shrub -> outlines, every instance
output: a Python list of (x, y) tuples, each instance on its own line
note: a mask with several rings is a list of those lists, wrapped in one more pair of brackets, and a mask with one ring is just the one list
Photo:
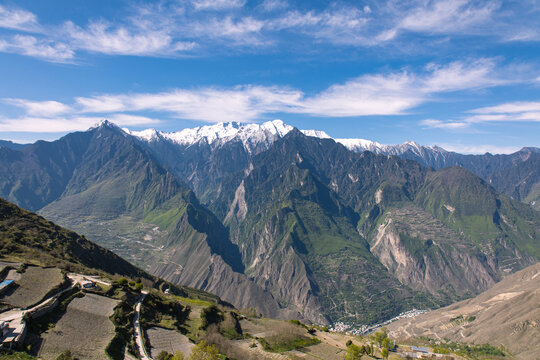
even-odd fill
[(208, 345), (203, 341), (199, 342), (192, 350), (191, 354), (188, 359), (191, 360), (221, 360), (218, 350), (212, 345)]
[(363, 352), (362, 354), (361, 348), (356, 345), (351, 343), (347, 348), (347, 351), (344, 358), (346, 360), (357, 360), (361, 359)]
[(224, 320), (224, 316), (217, 306), (213, 305), (203, 309), (200, 316), (202, 320), (202, 322), (201, 329), (205, 330), (209, 325), (214, 324), (218, 324), (222, 321)]
[(171, 360), (173, 357), (173, 355), (164, 350), (160, 352), (156, 358), (156, 360)]
[(79, 360), (70, 352), (72, 351), (67, 350), (63, 352), (55, 359), (58, 360)]

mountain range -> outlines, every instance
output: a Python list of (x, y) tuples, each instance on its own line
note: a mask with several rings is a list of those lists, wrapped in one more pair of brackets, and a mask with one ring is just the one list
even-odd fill
[[(532, 184), (539, 168), (533, 161), (539, 153), (532, 149), (509, 155), (462, 155), (409, 143), (391, 148), (367, 142), (336, 140), (317, 130), (300, 131), (277, 120), (259, 125), (230, 123), (166, 133), (153, 130), (133, 132), (106, 121), (87, 131), (69, 134), (53, 142), (40, 141), (20, 148), (0, 147), (0, 196), (82, 234), (165, 280), (215, 293), (238, 308), (254, 308), (269, 316), (287, 318), (298, 317), (318, 323), (337, 322), (372, 323), (409, 309), (438, 307), (484, 291), (508, 274), (538, 261), (540, 257), (540, 214), (519, 200), (532, 203), (538, 186)], [(515, 177), (503, 176), (512, 165), (521, 170)]]
[[(526, 147), (512, 154), (497, 154), (469, 155), (448, 151), (438, 146), (426, 146), (410, 141), (395, 145), (386, 145), (370, 140), (350, 138), (335, 138), (334, 140), (352, 151), (359, 152), (369, 151), (380, 155), (392, 155), (419, 162), (421, 165), (439, 170), (447, 167), (458, 166), (465, 168), (483, 179), (500, 192), (512, 198), (529, 204), (540, 211), (540, 148)], [(197, 144), (205, 143), (214, 149), (233, 143), (241, 144), (248, 153), (256, 153), (266, 150), (277, 139), (292, 131), (293, 127), (277, 119), (260, 125), (256, 124), (223, 123), (184, 130), (173, 133), (162, 132), (151, 129), (140, 131), (131, 131), (123, 129), (128, 133), (151, 145), (167, 143), (177, 147), (187, 147)], [(304, 135), (321, 138), (332, 138), (323, 131), (315, 130), (300, 130)]]

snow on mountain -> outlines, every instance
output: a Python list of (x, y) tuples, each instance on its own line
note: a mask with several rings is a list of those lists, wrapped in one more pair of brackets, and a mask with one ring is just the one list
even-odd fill
[[(232, 141), (240, 141), (250, 153), (259, 150), (268, 148), (273, 142), (282, 137), (292, 130), (293, 126), (288, 125), (279, 119), (258, 124), (244, 124), (233, 122), (189, 128), (176, 132), (163, 132), (152, 129), (148, 129), (140, 131), (133, 131), (123, 128), (125, 132), (145, 142), (166, 141), (182, 146), (190, 146), (202, 141), (212, 146), (217, 147)], [(407, 152), (422, 157), (426, 151), (437, 153), (445, 153), (445, 149), (435, 146), (422, 146), (413, 141), (407, 141), (402, 144), (394, 145), (385, 145), (370, 140), (349, 138), (335, 138), (334, 140), (342, 144), (350, 150), (357, 152), (370, 151), (378, 154), (391, 155), (401, 155)], [(306, 135), (326, 139), (332, 139), (329, 135), (323, 131), (317, 130), (299, 130)]]
[(323, 131), (317, 130), (300, 130), (304, 135), (314, 137), (325, 139), (329, 139), (331, 138), (328, 134)]
[(139, 131), (132, 131), (124, 129), (127, 133), (138, 138), (143, 141), (149, 142), (161, 139), (183, 146), (188, 146), (203, 141), (214, 146), (218, 146), (233, 141), (241, 141), (245, 148), (250, 152), (260, 145), (268, 145), (287, 134), (294, 127), (284, 124), (280, 119), (259, 124), (242, 124), (235, 122), (225, 123), (184, 129), (177, 132), (163, 132), (150, 129)]

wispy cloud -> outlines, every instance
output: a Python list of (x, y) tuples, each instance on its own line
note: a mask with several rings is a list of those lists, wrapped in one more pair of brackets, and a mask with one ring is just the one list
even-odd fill
[(27, 31), (38, 31), (40, 27), (37, 19), (36, 15), (30, 12), (23, 9), (15, 8), (10, 8), (0, 5), (0, 28), (12, 29), (16, 30)]
[(432, 96), (438, 93), (450, 92), (490, 87), (506, 83), (497, 70), (495, 61), (491, 59), (479, 59), (467, 62), (454, 62), (444, 65), (431, 64), (427, 66), (424, 73), (416, 74), (405, 71), (387, 74), (365, 75), (343, 84), (335, 85), (316, 96), (306, 99), (296, 111), (313, 115), (330, 116), (395, 115), (402, 114), (420, 104), (429, 101)]
[[(430, 65), (416, 73), (404, 71), (364, 75), (341, 84), (335, 84), (317, 94), (309, 96), (300, 90), (285, 87), (245, 85), (228, 88), (210, 87), (194, 89), (175, 89), (170, 91), (157, 93), (106, 94), (89, 97), (76, 97), (72, 104), (65, 104), (54, 101), (37, 102), (20, 99), (7, 99), (3, 101), (26, 110), (26, 117), (51, 117), (61, 114), (64, 118), (90, 116), (118, 116), (127, 121), (126, 114), (131, 114), (131, 118), (141, 122), (152, 120), (146, 117), (132, 118), (143, 114), (152, 113), (157, 117), (195, 120), (209, 122), (234, 121), (248, 122), (261, 120), (269, 116), (281, 113), (304, 114), (328, 117), (349, 117), (373, 115), (403, 115), (420, 104), (431, 101), (433, 96), (442, 92), (460, 91), (495, 86), (502, 83), (493, 62), (485, 59), (467, 62), (451, 63), (442, 66)], [(436, 120), (427, 120), (422, 124), (429, 127), (456, 128), (463, 126), (457, 122), (451, 124)], [(459, 77), (463, 82), (447, 81), (454, 77)]]
[(422, 120), (420, 124), (428, 128), (436, 128), (448, 130), (456, 130), (468, 128), (476, 124), (511, 122), (540, 122), (540, 102), (510, 102), (494, 106), (478, 108), (469, 111), (468, 113), (473, 115), (467, 115), (460, 119), (442, 121), (444, 120), (430, 119)]
[[(383, 32), (379, 37), (382, 40), (389, 40), (394, 38), (401, 32), (405, 31), (436, 34), (451, 34), (460, 33), (465, 31), (469, 32), (478, 26), (490, 21), (495, 11), (499, 9), (501, 5), (499, 1), (479, 2), (475, 2), (468, 0), (436, 0), (432, 1), (422, 1), (405, 10), (400, 7), (399, 12), (405, 15), (394, 27)], [(407, 6), (409, 2), (403, 2)]]
[(147, 31), (143, 30), (135, 31), (122, 26), (114, 27), (110, 24), (102, 22), (91, 23), (84, 29), (71, 22), (67, 22), (64, 27), (65, 31), (69, 35), (71, 42), (76, 48), (98, 53), (122, 55), (148, 55), (155, 56), (159, 55), (172, 54), (180, 51), (192, 49), (195, 45), (193, 42), (187, 42), (175, 41), (166, 31)]
[(196, 9), (201, 10), (201, 9), (206, 10), (210, 9), (212, 10), (216, 10), (236, 8), (243, 7), (247, 0), (192, 0), (192, 3)]
[[(90, 116), (74, 116), (70, 117), (51, 118), (43, 117), (25, 117), (10, 119), (0, 118), (0, 132), (19, 132), (42, 133), (63, 133), (67, 132), (85, 130), (96, 124), (104, 119), (104, 117)], [(123, 114), (117, 114), (106, 118), (121, 126), (129, 126), (150, 125), (159, 123), (158, 120), (153, 119), (142, 116)]]
[[(260, 119), (264, 114), (283, 112), (331, 117), (344, 117), (374, 115), (399, 115), (428, 100), (435, 93), (490, 87), (501, 83), (491, 61), (478, 60), (467, 63), (451, 63), (444, 66), (429, 65), (425, 73), (416, 74), (405, 71), (390, 73), (364, 75), (342, 84), (336, 84), (313, 96), (306, 96), (302, 91), (278, 87), (242, 86), (231, 89), (208, 88), (192, 90), (180, 89), (169, 92), (154, 94), (107, 95), (75, 99), (85, 112), (158, 111), (170, 113), (173, 117), (211, 122), (228, 121), (252, 121)], [(461, 82), (447, 80), (454, 77), (459, 77)]]
[(443, 143), (437, 145), (447, 150), (463, 154), (483, 154), (487, 153), (496, 154), (510, 154), (518, 151), (521, 147), (511, 146), (502, 146), (486, 144), (475, 144), (475, 145), (455, 143)]
[(0, 38), (0, 52), (13, 53), (39, 58), (47, 61), (61, 63), (71, 62), (74, 57), (74, 50), (68, 45), (64, 43), (46, 39), (42, 39), (28, 35), (16, 35), (4, 38)]
[[(277, 51), (294, 52), (298, 44), (316, 49), (322, 45), (337, 47), (368, 47), (394, 45), (398, 48), (401, 37), (405, 35), (410, 46), (426, 47), (427, 39), (435, 40), (454, 36), (481, 37), (495, 41), (539, 41), (540, 37), (536, 30), (537, 24), (526, 19), (539, 14), (539, 9), (524, 5), (502, 6), (502, 1), (442, 0), (414, 0), (374, 2), (360, 5), (352, 3), (333, 1), (325, 3), (325, 7), (306, 8), (284, 0), (266, 0), (255, 6), (246, 5), (246, 0), (183, 0), (129, 5), (117, 19), (89, 19), (87, 24), (78, 24), (73, 21), (45, 25), (39, 24), (36, 15), (24, 9), (0, 6), (0, 28), (16, 31), (39, 31), (40, 36), (32, 38), (41, 46), (41, 51), (24, 51), (32, 46), (17, 47), (13, 39), (9, 41), (5, 39), (0, 51), (13, 52), (50, 61), (63, 62), (67, 58), (74, 58), (85, 52), (115, 55), (173, 57), (196, 54), (201, 56), (210, 54), (249, 51), (270, 48)], [(45, 44), (49, 45), (51, 55), (43, 56)]]
[(8, 98), (3, 100), (5, 103), (13, 105), (24, 109), (27, 115), (36, 116), (42, 116), (49, 117), (56, 116), (68, 113), (72, 111), (71, 107), (59, 102), (55, 101), (31, 101), (23, 99), (16, 99)]
[(294, 106), (302, 95), (301, 92), (274, 87), (241, 86), (231, 89), (208, 88), (195, 90), (188, 90), (180, 89), (168, 92), (153, 94), (105, 95), (89, 98), (77, 98), (77, 103), (83, 106), (80, 112), (89, 113), (119, 111), (143, 111), (164, 112), (173, 117), (210, 122), (231, 121), (242, 121), (246, 122), (257, 120), (263, 113), (276, 112), (284, 109), (288, 106)]
[(470, 127), (470, 123), (463, 121), (444, 121), (436, 119), (425, 119), (420, 121), (420, 125), (421, 125), (427, 128), (431, 128), (449, 130), (458, 130)]

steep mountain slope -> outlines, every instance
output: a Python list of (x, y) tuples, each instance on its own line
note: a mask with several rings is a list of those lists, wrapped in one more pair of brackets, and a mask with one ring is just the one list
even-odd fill
[(151, 279), (149, 275), (108, 250), (87, 240), (74, 232), (60, 227), (38, 215), (25, 210), (0, 198), (0, 255), (11, 260), (35, 262), (40, 265), (49, 266), (54, 265), (74, 271), (81, 271), (81, 269), (89, 269), (93, 271), (101, 271), (111, 274), (118, 274), (131, 277), (143, 277)]
[(473, 298), (433, 311), (411, 318), (403, 319), (389, 325), (390, 336), (400, 339), (423, 336), (438, 339), (449, 339), (454, 341), (474, 343), (478, 344), (489, 343), (495, 345), (501, 344), (519, 359), (537, 359), (540, 352), (540, 306), (540, 264), (536, 264), (509, 276), (485, 292)]
[[(334, 272), (324, 258), (318, 255), (318, 243), (329, 243), (335, 252), (327, 256), (335, 258), (342, 248), (356, 248), (353, 258), (365, 258), (359, 244), (368, 240), (369, 257), (379, 259), (367, 266), (366, 275), (375, 284), (385, 282), (378, 278), (380, 262), (406, 287), (434, 295), (438, 299), (423, 299), (423, 306), (431, 306), (436, 302), (446, 303), (474, 294), (491, 286), (507, 272), (519, 269), (535, 261), (538, 245), (536, 230), (539, 217), (521, 208), (518, 214), (511, 210), (517, 203), (494, 199), (494, 192), (487, 184), (482, 183), (466, 192), (461, 187), (478, 178), (467, 172), (459, 172), (453, 176), (457, 191), (441, 200), (430, 171), (413, 162), (365, 153), (358, 155), (327, 139), (305, 137), (297, 130), (290, 130), (284, 137), (275, 140), (269, 149), (258, 154), (249, 153), (239, 139), (230, 138), (213, 147), (204, 141), (196, 142), (182, 151), (181, 161), (176, 161), (174, 155), (162, 160), (168, 167), (190, 165), (176, 173), (187, 180), (210, 208), (231, 230), (231, 238), (240, 247), (247, 274), (283, 304), (301, 311), (309, 318), (326, 308), (325, 314), (331, 319), (371, 321), (350, 309), (362, 307), (334, 288), (323, 289), (322, 280), (335, 281), (337, 274), (358, 271), (340, 262)], [(495, 224), (497, 207), (475, 208), (461, 217), (457, 224), (440, 211), (429, 205), (430, 201), (446, 202), (438, 207), (467, 207), (470, 199), (480, 199), (484, 196), (502, 206), (505, 218), (516, 219), (527, 213), (529, 225), (525, 226), (522, 234), (515, 234), (508, 224)], [(373, 286), (367, 290), (366, 284), (341, 283), (338, 288), (355, 289), (348, 294), (357, 297), (362, 292), (377, 293)], [(397, 304), (396, 298), (408, 298), (403, 304), (410, 307), (417, 297), (409, 288), (391, 296), (388, 304)], [(483, 219), (492, 232), (470, 225), (479, 219)], [(341, 300), (333, 303), (324, 297), (324, 291)], [(422, 150), (417, 144), (405, 144), (403, 148)], [(515, 244), (522, 241), (527, 244), (524, 248)], [(344, 214), (336, 209), (350, 208)], [(356, 226), (366, 240), (357, 235)], [(378, 308), (383, 301), (370, 307)], [(340, 307), (334, 304), (348, 304)]]
[(304, 153), (299, 149), (304, 145), (309, 145), (310, 139), (294, 130), (275, 144), (271, 149), (254, 158), (248, 174), (242, 179), (225, 219), (225, 224), (231, 228), (232, 239), (239, 245), (247, 268), (247, 274), (259, 284), (272, 292), (279, 301), (303, 312), (304, 316), (317, 319), (317, 314), (322, 314), (332, 321), (370, 322), (387, 317), (406, 308), (426, 302), (422, 296), (399, 284), (370, 252), (368, 242), (358, 234), (355, 228), (358, 218), (354, 210), (343, 203), (334, 191), (321, 182), (320, 175), (307, 159), (313, 152)]
[(540, 149), (531, 147), (522, 149), (512, 154), (505, 155), (501, 154), (495, 155), (487, 153), (483, 155), (466, 155), (448, 151), (436, 146), (423, 146), (411, 141), (396, 145), (385, 145), (362, 139), (335, 139), (351, 150), (357, 152), (371, 151), (378, 154), (399, 156), (404, 159), (414, 160), (427, 167), (432, 167), (437, 170), (449, 167), (458, 166), (465, 168), (483, 179), (493, 186), (496, 190), (522, 202), (529, 204), (538, 210), (540, 206)]
[[(387, 316), (386, 310), (398, 303), (409, 306), (422, 297), (423, 306), (431, 306), (436, 302), (448, 302), (485, 290), (497, 281), (508, 271), (516, 270), (534, 262), (538, 255), (538, 215), (525, 206), (505, 198), (495, 198), (500, 209), (473, 208), (455, 224), (442, 216), (432, 204), (444, 201), (449, 207), (468, 208), (468, 200), (492, 196), (482, 201), (490, 202), (495, 195), (493, 189), (469, 172), (457, 170), (453, 176), (428, 170), (411, 161), (369, 153), (355, 154), (332, 140), (307, 137), (294, 129), (267, 151), (255, 156), (247, 168), (220, 184), (222, 189), (234, 189), (234, 198), (230, 197), (230, 190), (208, 203), (230, 228), (233, 241), (239, 245), (249, 275), (272, 292), (276, 298), (304, 310), (317, 312), (322, 303), (323, 311), (331, 320), (374, 321), (353, 310), (364, 307), (369, 312)], [(452, 194), (447, 198), (433, 190), (437, 178), (451, 178), (456, 182), (449, 186), (463, 196)], [(511, 221), (527, 218), (528, 223), (517, 231), (510, 225), (496, 225), (495, 210)], [(494, 230), (493, 234), (468, 225), (476, 219), (490, 219)], [(381, 289), (393, 288), (389, 300), (379, 295), (369, 303), (363, 296), (376, 294), (380, 284), (386, 284)], [(472, 182), (480, 182), (466, 193), (463, 188)], [(390, 274), (398, 278), (402, 285), (392, 284)], [(353, 274), (362, 274), (362, 283), (355, 282)], [(353, 264), (346, 262), (349, 255), (356, 260)], [(413, 293), (407, 286), (411, 287), (425, 295)], [(381, 261), (390, 273), (381, 270)], [(426, 297), (425, 292), (431, 293), (436, 298)], [(361, 299), (362, 306), (351, 299)], [(285, 261), (292, 265), (284, 268)]]
[[(219, 123), (214, 125), (204, 126), (172, 133), (161, 132), (151, 129), (136, 132), (123, 129), (129, 134), (137, 138), (153, 155), (159, 162), (191, 187), (199, 199), (206, 204), (223, 192), (221, 185), (226, 179), (237, 172), (245, 169), (253, 156), (269, 149), (273, 143), (293, 130), (292, 126), (284, 124), (280, 119), (259, 124)], [(303, 130), (308, 136), (329, 137), (323, 132), (313, 130)]]
[[(159, 165), (149, 153), (135, 140), (113, 124), (106, 122), (86, 132), (70, 134), (53, 143), (39, 142), (19, 152), (13, 152), (1, 162), (4, 167), (13, 169), (14, 174), (3, 173), (6, 194), (13, 194), (18, 203), (39, 208), (41, 214), (63, 225), (85, 234), (91, 239), (124, 256), (139, 265), (179, 284), (214, 291), (239, 308), (253, 307), (269, 316), (285, 316), (272, 296), (250, 281), (244, 274), (237, 248), (230, 242), (226, 231), (218, 220), (200, 204), (192, 192), (177, 180), (175, 176)], [(16, 191), (20, 183), (25, 184), (25, 192)], [(54, 192), (46, 192), (53, 182), (56, 186)], [(176, 276), (177, 271), (183, 271), (183, 276)], [(167, 273), (163, 273), (162, 268), (168, 269)]]
[[(292, 131), (293, 127), (277, 119), (260, 125), (254, 124), (222, 123), (169, 133), (161, 132), (151, 129), (137, 132), (124, 129), (145, 144), (162, 163), (193, 188), (197, 195), (205, 204), (207, 199), (218, 195), (211, 189), (216, 189), (221, 177), (236, 171), (248, 161), (251, 156), (266, 150), (276, 141)], [(540, 148), (525, 148), (515, 153), (507, 155), (494, 155), (487, 153), (483, 155), (465, 155), (449, 151), (437, 146), (424, 146), (410, 140), (396, 145), (386, 145), (364, 139), (336, 138), (335, 141), (342, 144), (351, 151), (358, 152), (370, 151), (377, 154), (398, 156), (404, 159), (413, 160), (427, 167), (432, 167), (437, 170), (448, 167), (460, 166), (465, 168), (482, 178), (499, 191), (515, 199), (529, 204), (538, 210), (540, 206)], [(316, 130), (301, 130), (305, 135), (320, 138), (331, 138), (325, 132)], [(230, 170), (223, 174), (219, 172), (226, 168), (209, 165), (220, 159), (230, 162)], [(205, 179), (215, 179), (214, 183), (207, 186)], [(226, 157), (231, 151), (235, 156)]]

